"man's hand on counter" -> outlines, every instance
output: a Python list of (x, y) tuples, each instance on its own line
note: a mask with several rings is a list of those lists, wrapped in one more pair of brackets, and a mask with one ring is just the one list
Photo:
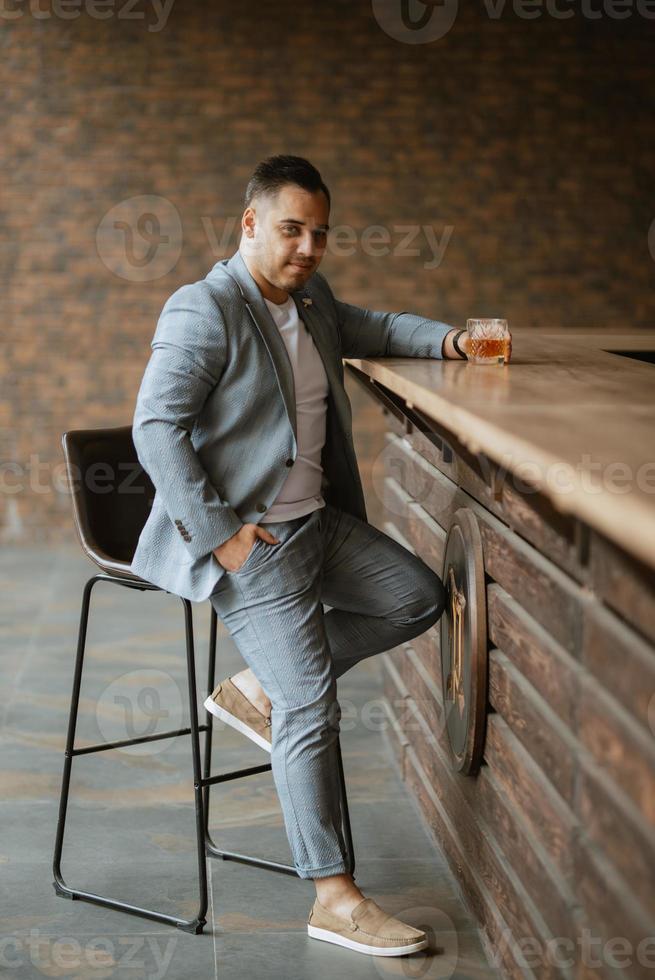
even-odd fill
[[(445, 337), (443, 341), (442, 350), (444, 358), (462, 360), (461, 356), (455, 349), (453, 342), (454, 336), (459, 332), (458, 329), (452, 329)], [(470, 351), (470, 346), (471, 340), (466, 331), (460, 334), (458, 341), (458, 346), (468, 355)], [(512, 348), (511, 339), (511, 332), (510, 334), (509, 353), (507, 359), (507, 364), (511, 359)]]

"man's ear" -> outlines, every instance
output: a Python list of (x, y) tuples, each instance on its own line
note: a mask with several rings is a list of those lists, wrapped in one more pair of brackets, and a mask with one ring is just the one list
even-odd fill
[(255, 233), (256, 212), (252, 206), (246, 208), (242, 216), (241, 226), (244, 233), (248, 238), (253, 238)]

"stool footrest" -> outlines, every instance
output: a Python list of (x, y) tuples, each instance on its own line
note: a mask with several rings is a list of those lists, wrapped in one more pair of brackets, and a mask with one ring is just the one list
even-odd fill
[(222, 851), (215, 847), (207, 843), (206, 848), (207, 855), (214, 858), (220, 858), (224, 860), (231, 860), (287, 874), (294, 876), (298, 876), (295, 867), (285, 864), (261, 858), (228, 851)]
[(202, 787), (209, 786), (241, 777), (270, 771), (272, 768), (271, 763), (265, 763), (260, 765), (239, 770), (236, 770), (201, 779), (199, 785)]
[[(192, 729), (188, 727), (183, 729), (173, 730), (153, 735), (131, 737), (127, 739), (71, 749), (70, 756), (76, 756), (143, 743), (192, 734)], [(208, 731), (208, 726), (205, 724), (198, 726), (198, 731)]]

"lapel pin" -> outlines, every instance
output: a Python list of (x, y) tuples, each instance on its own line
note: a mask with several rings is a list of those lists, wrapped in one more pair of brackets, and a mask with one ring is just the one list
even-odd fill
[(305, 308), (309, 307), (313, 305), (313, 302), (311, 298), (304, 297), (302, 300), (303, 304)]

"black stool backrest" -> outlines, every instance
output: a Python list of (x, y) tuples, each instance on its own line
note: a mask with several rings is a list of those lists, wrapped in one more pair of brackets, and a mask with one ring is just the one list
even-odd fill
[(103, 568), (122, 573), (132, 560), (139, 536), (149, 514), (155, 494), (153, 484), (138, 460), (132, 437), (131, 425), (123, 427), (67, 431), (63, 434), (62, 442), (72, 499), (75, 524), (83, 548), (89, 557)]

